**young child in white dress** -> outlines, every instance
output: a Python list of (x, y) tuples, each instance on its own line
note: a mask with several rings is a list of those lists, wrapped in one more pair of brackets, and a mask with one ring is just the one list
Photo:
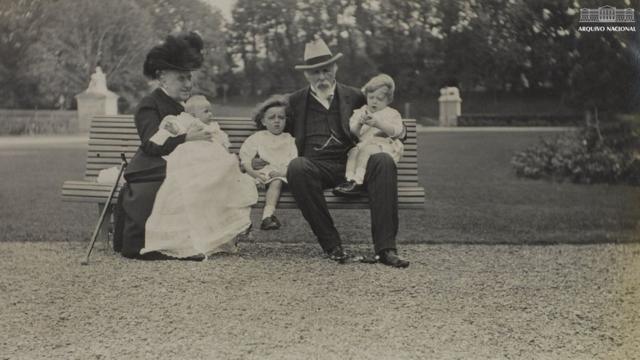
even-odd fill
[(160, 129), (150, 140), (164, 142), (167, 137), (183, 134), (192, 126), (205, 127), (212, 135), (211, 141), (191, 141), (181, 144), (165, 158), (167, 162), (166, 177), (157, 194), (151, 215), (145, 224), (145, 247), (140, 253), (155, 251), (174, 257), (183, 258), (199, 255), (208, 255), (218, 252), (233, 252), (237, 249), (235, 241), (238, 235), (247, 231), (251, 224), (250, 215), (251, 206), (257, 202), (258, 195), (253, 179), (240, 171), (237, 155), (228, 152), (229, 142), (228, 137), (213, 119), (210, 103), (202, 96), (194, 96), (186, 102), (185, 111), (177, 116), (167, 116), (161, 123)]
[(369, 80), (362, 89), (367, 100), (367, 104), (354, 111), (350, 119), (350, 129), (353, 135), (358, 137), (359, 141), (357, 145), (349, 151), (346, 167), (345, 177), (347, 181), (333, 189), (334, 194), (341, 196), (359, 196), (363, 190), (363, 184), (366, 172), (367, 163), (371, 155), (382, 152), (390, 154), (397, 165), (404, 150), (403, 143), (398, 139), (404, 136), (405, 130), (400, 113), (396, 110), (388, 106), (393, 100), (395, 85), (393, 79), (385, 74), (380, 74)]
[[(247, 138), (241, 147), (239, 154), (242, 165), (248, 174), (252, 176), (259, 185), (267, 187), (265, 198), (265, 205), (262, 216), (261, 229), (266, 230), (276, 230), (282, 225), (274, 214), (280, 195), (282, 186), (286, 179), (287, 168), (290, 161), (297, 157), (297, 150), (294, 139), (289, 133), (283, 132), (286, 125), (286, 110), (288, 103), (283, 96), (276, 95), (271, 97), (257, 107), (253, 118), (259, 130)], [(269, 163), (265, 167), (259, 170), (253, 170), (252, 161), (256, 156)]]

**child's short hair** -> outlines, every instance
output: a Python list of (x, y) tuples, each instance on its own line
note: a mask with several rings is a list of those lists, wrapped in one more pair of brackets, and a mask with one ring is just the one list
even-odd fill
[(289, 110), (289, 105), (288, 98), (283, 95), (272, 95), (267, 99), (263, 102), (258, 105), (254, 111), (252, 119), (255, 123), (257, 128), (260, 130), (266, 129), (262, 122), (264, 115), (269, 108), (276, 107), (284, 107), (286, 119), (290, 119)]
[(205, 96), (201, 95), (194, 95), (187, 100), (185, 104), (185, 112), (192, 114), (194, 114), (195, 110), (200, 106), (204, 104), (210, 105), (210, 103)]
[(387, 89), (386, 92), (387, 97), (390, 102), (393, 101), (395, 89), (395, 84), (393, 79), (389, 75), (383, 74), (379, 74), (370, 79), (362, 88), (361, 91), (366, 95), (371, 92), (375, 91), (383, 87)]

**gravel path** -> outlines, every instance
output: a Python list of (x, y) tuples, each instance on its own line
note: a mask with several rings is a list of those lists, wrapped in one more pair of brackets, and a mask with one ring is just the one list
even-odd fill
[[(340, 266), (320, 257), (319, 249), (313, 244), (242, 243), (240, 255), (217, 256), (204, 263), (132, 261), (117, 257), (98, 244), (89, 267), (79, 266), (86, 244), (79, 242), (37, 243), (0, 242), (0, 359), (157, 359), (272, 359), (295, 358), (342, 359), (405, 359), (632, 359), (640, 354), (640, 244), (565, 246), (405, 245), (401, 252), (413, 262), (407, 270), (396, 270), (380, 265), (350, 264)], [(370, 248), (357, 245), (351, 249), (366, 251)]]

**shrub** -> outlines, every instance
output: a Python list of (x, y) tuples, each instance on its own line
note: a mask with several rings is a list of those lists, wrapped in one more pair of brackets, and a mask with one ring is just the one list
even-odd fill
[(542, 139), (540, 144), (527, 149), (514, 155), (511, 162), (515, 169), (517, 175), (530, 178), (544, 178), (558, 180), (568, 180), (578, 183), (626, 183), (640, 186), (640, 133), (631, 121), (615, 121), (600, 129), (602, 137), (598, 135), (597, 129), (590, 127), (585, 127), (573, 132), (569, 132), (549, 139)]
[(78, 133), (77, 111), (41, 110), (36, 110), (0, 109), (0, 135), (25, 135), (48, 134), (57, 134)]
[(576, 126), (582, 122), (581, 115), (575, 114), (551, 114), (541, 113), (519, 114), (473, 114), (467, 113), (458, 117), (458, 126), (468, 126), (472, 127), (477, 126)]

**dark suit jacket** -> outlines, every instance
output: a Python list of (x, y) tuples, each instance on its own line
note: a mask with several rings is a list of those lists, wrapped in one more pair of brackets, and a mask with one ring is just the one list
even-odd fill
[[(287, 121), (287, 130), (294, 136), (299, 155), (303, 157), (305, 134), (307, 109), (310, 96), (310, 87), (307, 86), (289, 95), (290, 112), (290, 116)], [(349, 120), (354, 110), (359, 108), (366, 103), (366, 99), (359, 89), (338, 83), (336, 85), (336, 92), (339, 104), (340, 117), (342, 126), (345, 133), (351, 141), (351, 146), (355, 145), (357, 138), (352, 135), (349, 128)]]
[(163, 145), (158, 145), (150, 141), (150, 138), (158, 131), (161, 120), (168, 115), (177, 115), (184, 111), (183, 106), (170, 97), (162, 90), (158, 88), (154, 90), (151, 94), (143, 98), (137, 108), (134, 118), (138, 134), (141, 140), (141, 145), (127, 167), (124, 175), (128, 182), (163, 181), (166, 173), (166, 161), (161, 157), (168, 155), (180, 144), (185, 142), (186, 135), (168, 138)]

